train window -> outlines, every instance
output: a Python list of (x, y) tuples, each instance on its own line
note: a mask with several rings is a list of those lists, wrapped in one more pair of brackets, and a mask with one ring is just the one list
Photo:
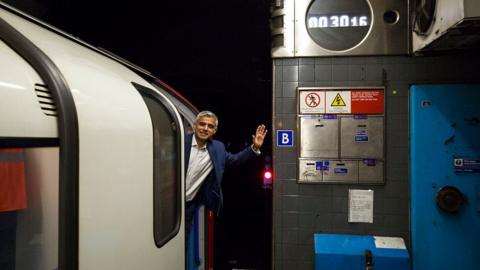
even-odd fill
[(187, 100), (170, 88), (163, 83), (159, 81), (155, 81), (152, 85), (169, 99), (173, 104), (178, 111), (181, 116), (183, 122), (183, 126), (186, 134), (193, 134), (193, 129), (192, 127), (196, 119), (196, 115), (197, 109)]
[(154, 217), (154, 237), (157, 247), (161, 247), (178, 233), (180, 227), (181, 215), (181, 172), (180, 167), (181, 159), (181, 133), (179, 129), (181, 125), (162, 96), (158, 95), (154, 91), (139, 85), (134, 84), (141, 94), (148, 108), (152, 122), (153, 132), (153, 146), (154, 162), (153, 167)]
[(0, 269), (58, 269), (58, 263), (59, 237), (58, 233), (59, 215), (59, 147), (33, 147), (31, 148), (0, 148)]
[(181, 116), (184, 128), (186, 134), (193, 134), (193, 123), (190, 123), (185, 117), (185, 116), (181, 115), (183, 116)]

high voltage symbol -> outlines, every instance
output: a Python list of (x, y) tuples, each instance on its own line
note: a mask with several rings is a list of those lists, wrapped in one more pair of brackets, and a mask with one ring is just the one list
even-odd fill
[(337, 94), (333, 100), (332, 104), (331, 105), (332, 107), (337, 106), (346, 106), (346, 105), (340, 94), (341, 93), (337, 93)]

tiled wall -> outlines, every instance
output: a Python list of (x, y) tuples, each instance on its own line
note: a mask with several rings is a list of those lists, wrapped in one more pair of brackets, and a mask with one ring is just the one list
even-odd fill
[[(408, 93), (410, 84), (433, 83), (466, 83), (480, 81), (480, 55), (473, 52), (446, 56), (420, 57), (395, 56), (391, 57), (344, 57), (275, 59), (273, 63), (274, 74), (273, 93), (274, 108), (273, 123), (275, 129), (294, 129), (295, 148), (274, 148), (275, 181), (274, 186), (274, 268), (278, 270), (293, 270), (313, 269), (314, 260), (313, 239), (314, 233), (334, 233), (361, 234), (403, 237), (409, 246), (409, 184), (408, 167), (409, 163), (408, 148)], [(386, 106), (386, 181), (384, 186), (327, 185), (297, 184), (297, 150), (296, 95), (297, 87), (312, 87), (314, 86), (385, 86)], [(348, 224), (347, 219), (348, 188), (374, 189), (374, 224)]]

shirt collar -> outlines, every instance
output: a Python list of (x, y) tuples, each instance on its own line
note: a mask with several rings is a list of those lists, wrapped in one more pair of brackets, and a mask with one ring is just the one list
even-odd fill
[(206, 144), (202, 147), (201, 148), (199, 147), (195, 137), (195, 134), (193, 134), (192, 143), (192, 147), (195, 147), (199, 149), (204, 149), (208, 146)]

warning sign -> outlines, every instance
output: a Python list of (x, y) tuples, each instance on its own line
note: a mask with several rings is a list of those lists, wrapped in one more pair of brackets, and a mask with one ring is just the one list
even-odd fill
[(299, 104), (299, 108), (300, 114), (324, 113), (325, 113), (325, 92), (323, 91), (300, 91), (298, 100)]
[(326, 113), (339, 114), (347, 114), (351, 112), (351, 92), (349, 91), (327, 91), (326, 94)]
[(308, 93), (305, 98), (305, 102), (308, 107), (313, 108), (318, 107), (320, 103), (321, 99), (319, 95), (316, 93)]
[(383, 89), (381, 90), (371, 90), (365, 89), (363, 90), (355, 90), (351, 91), (351, 110), (352, 114), (384, 114), (384, 93)]
[(375, 114), (384, 114), (384, 89), (380, 87), (364, 88), (350, 88), (299, 88), (298, 97), (299, 114), (333, 114), (331, 115), (342, 114), (366, 115)]
[(346, 106), (346, 105), (340, 94), (338, 93), (335, 97), (331, 105), (332, 107), (341, 106)]

